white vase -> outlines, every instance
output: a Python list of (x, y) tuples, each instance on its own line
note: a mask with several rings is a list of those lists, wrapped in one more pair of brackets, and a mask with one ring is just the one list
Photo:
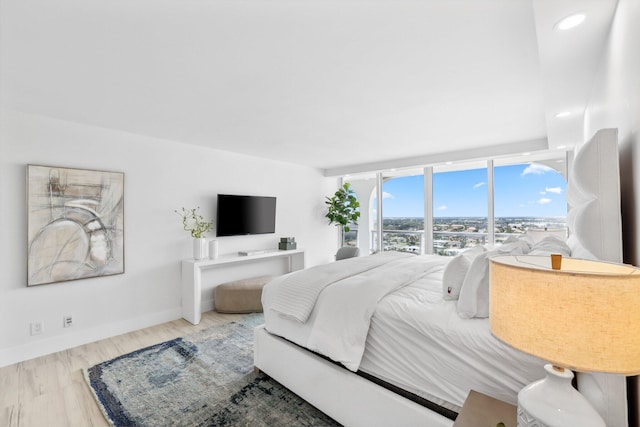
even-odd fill
[(217, 259), (218, 257), (218, 241), (215, 239), (213, 239), (209, 241), (209, 258), (212, 259)]
[(193, 249), (194, 259), (199, 260), (203, 259), (208, 257), (208, 246), (206, 238), (193, 238)]

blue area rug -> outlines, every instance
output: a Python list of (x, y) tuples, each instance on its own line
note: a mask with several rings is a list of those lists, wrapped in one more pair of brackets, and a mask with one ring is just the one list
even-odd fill
[(185, 338), (179, 338), (130, 353), (94, 366), (85, 371), (85, 376), (107, 420), (114, 426), (334, 426), (339, 424), (264, 374), (256, 374), (253, 369), (253, 327), (262, 322), (262, 315), (249, 315), (244, 317), (242, 323), (235, 322), (212, 327)]

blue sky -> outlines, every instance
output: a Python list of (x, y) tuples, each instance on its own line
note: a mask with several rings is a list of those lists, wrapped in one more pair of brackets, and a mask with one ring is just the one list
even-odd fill
[[(555, 216), (566, 216), (566, 202), (565, 197), (566, 183), (563, 177), (556, 170), (537, 164), (520, 164), (496, 167), (494, 171), (495, 190), (494, 197), (496, 217), (534, 216), (550, 217)], [(433, 177), (434, 197), (434, 217), (487, 216), (487, 169), (475, 169), (460, 171), (435, 173)], [(415, 176), (394, 178), (384, 183), (383, 190), (384, 198), (383, 211), (384, 217), (423, 217), (424, 191), (423, 176)]]

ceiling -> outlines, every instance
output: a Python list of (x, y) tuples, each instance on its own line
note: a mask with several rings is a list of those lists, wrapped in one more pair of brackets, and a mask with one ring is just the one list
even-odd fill
[[(179, 142), (311, 166), (331, 175), (476, 157), (544, 149), (563, 150), (582, 140), (582, 116), (615, 8), (616, 0), (56, 0), (1, 0), (2, 107)], [(562, 33), (552, 30), (558, 20), (578, 10), (587, 13), (584, 25)], [(563, 110), (573, 114), (562, 120), (554, 116)]]

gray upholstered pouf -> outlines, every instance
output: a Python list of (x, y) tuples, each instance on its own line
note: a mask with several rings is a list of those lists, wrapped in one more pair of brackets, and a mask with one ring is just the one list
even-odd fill
[(261, 300), (262, 289), (274, 276), (260, 276), (251, 278), (233, 281), (221, 284), (216, 287), (214, 291), (214, 303), (216, 311), (222, 313), (250, 313), (263, 311)]

